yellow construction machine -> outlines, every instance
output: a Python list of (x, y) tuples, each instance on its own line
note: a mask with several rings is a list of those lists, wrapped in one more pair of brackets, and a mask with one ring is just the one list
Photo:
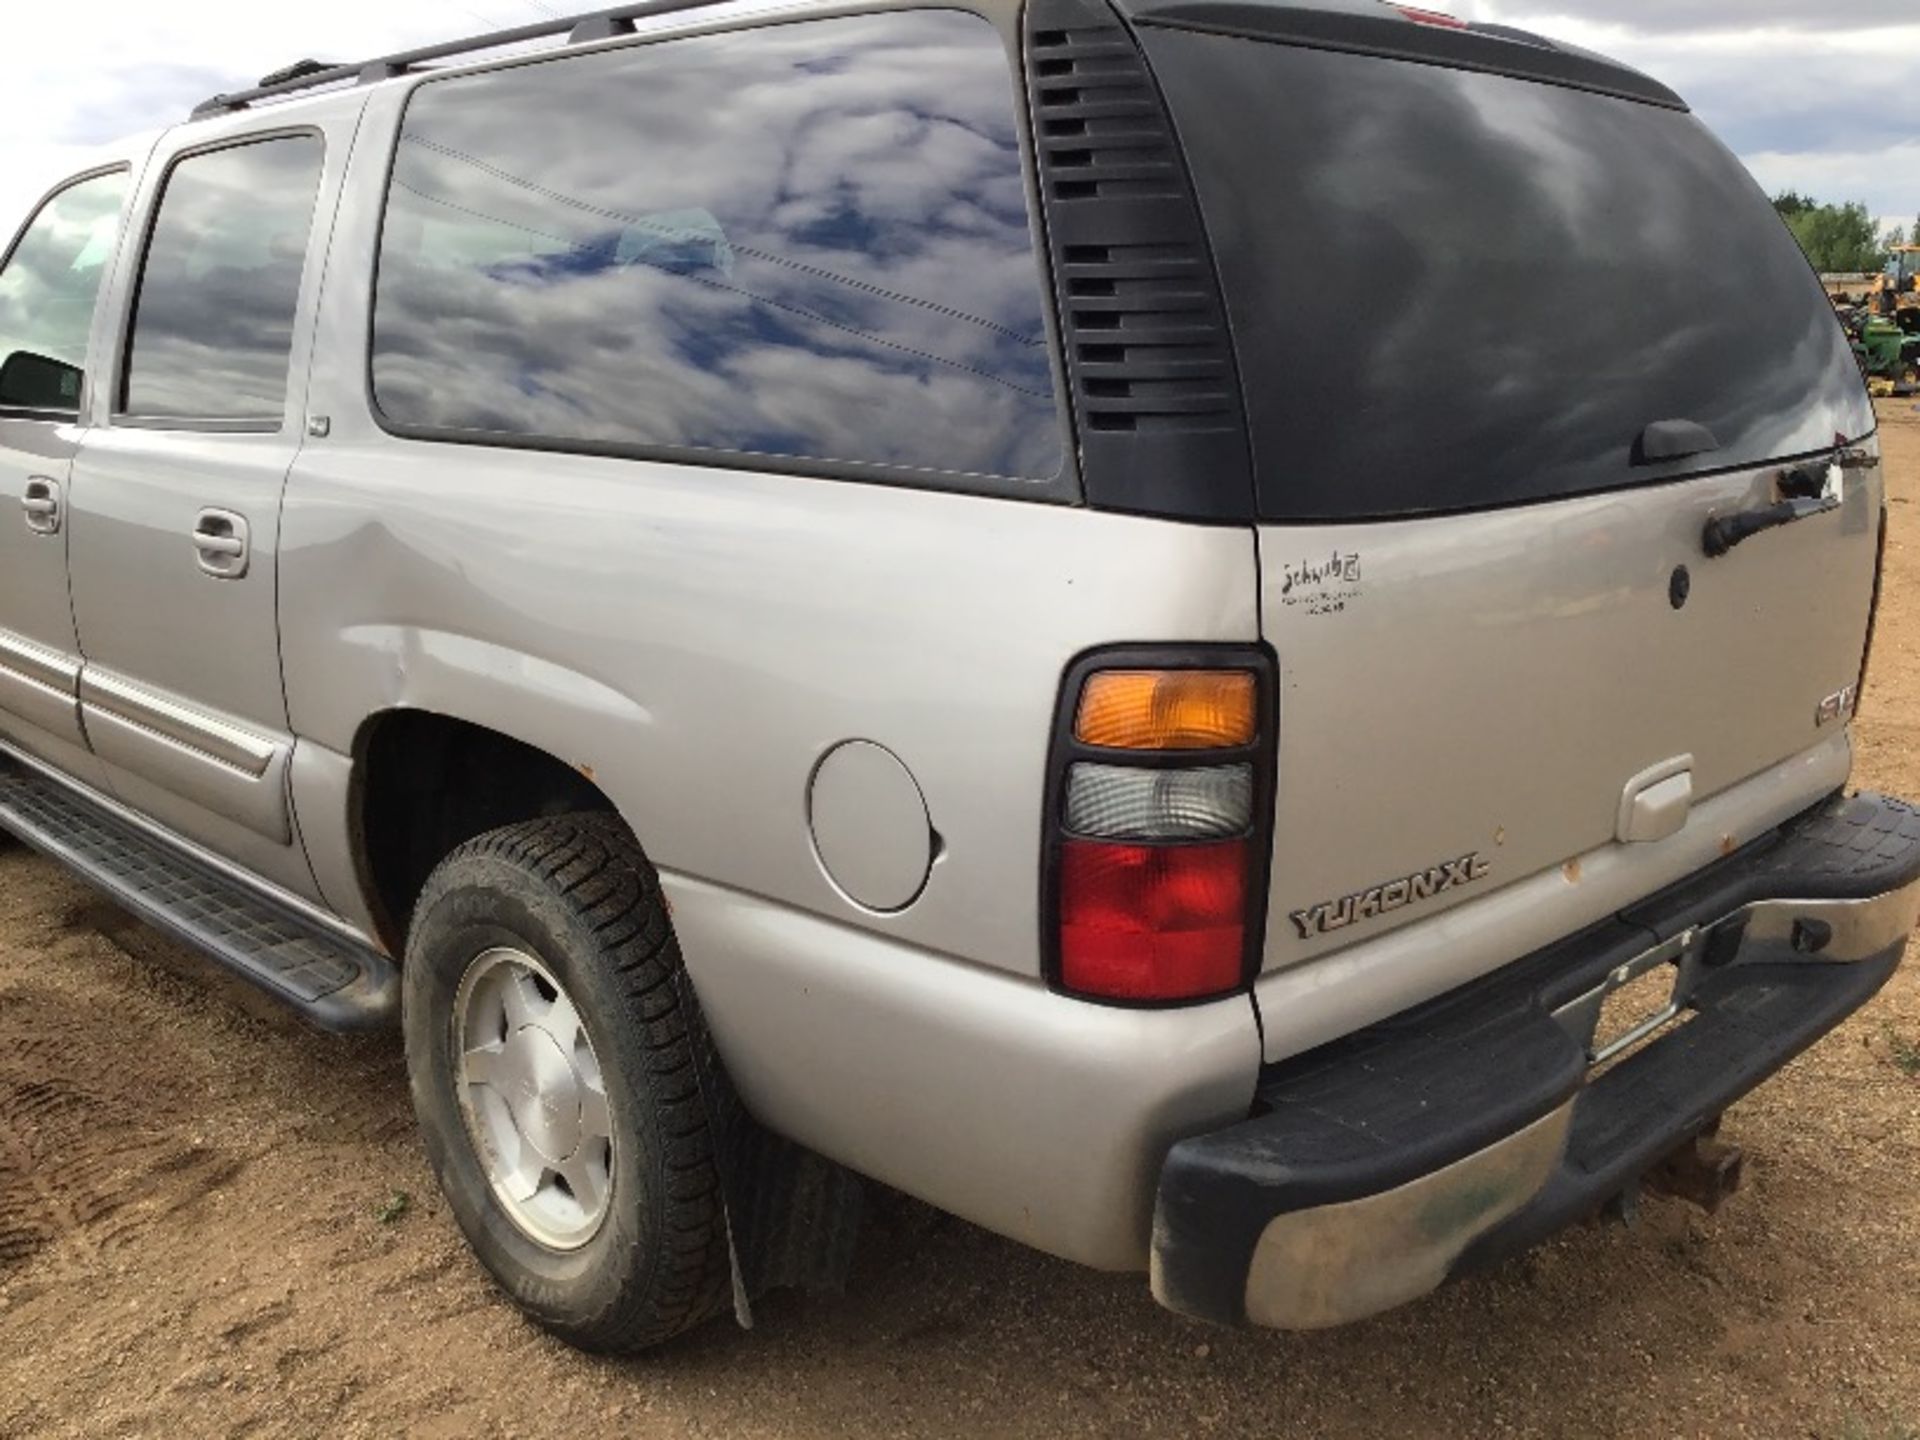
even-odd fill
[(1871, 302), (1876, 313), (1889, 316), (1900, 310), (1920, 310), (1920, 244), (1893, 246), (1884, 269), (1876, 281), (1871, 292)]

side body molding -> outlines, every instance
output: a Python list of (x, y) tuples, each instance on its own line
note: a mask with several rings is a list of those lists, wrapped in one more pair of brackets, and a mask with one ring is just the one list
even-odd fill
[(9, 631), (0, 630), (0, 708), (72, 745), (84, 748), (86, 743), (80, 717), (78, 691), (81, 666), (77, 659)]
[(284, 846), (293, 841), (286, 775), (291, 745), (284, 737), (270, 737), (88, 665), (79, 677), (80, 707), (94, 751), (109, 764), (142, 775), (171, 792), (224, 815), (257, 834)]

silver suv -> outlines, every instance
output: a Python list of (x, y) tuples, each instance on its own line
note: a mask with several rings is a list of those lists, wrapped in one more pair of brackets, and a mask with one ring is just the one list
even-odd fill
[(1920, 911), (1920, 813), (1845, 787), (1885, 522), (1873, 412), (1822, 290), (1755, 184), (1669, 90), (1631, 69), (1536, 36), (1364, 0), (962, 0), (958, 5), (659, 1), (343, 67), (305, 62), (102, 157), (28, 216), (0, 271), (0, 478), (21, 509), (0, 531), (0, 823), (328, 1028), (401, 1025), (425, 1144), (456, 1220), (508, 1296), (576, 1345), (637, 1349), (784, 1284), (828, 1283), (845, 1270), (866, 1177), (1086, 1266), (1146, 1272), (1164, 1305), (1216, 1321), (1318, 1327), (1395, 1305), (1661, 1182), (1713, 1199), (1735, 1179), (1731, 1151), (1702, 1148), (1724, 1110), (1884, 984)]

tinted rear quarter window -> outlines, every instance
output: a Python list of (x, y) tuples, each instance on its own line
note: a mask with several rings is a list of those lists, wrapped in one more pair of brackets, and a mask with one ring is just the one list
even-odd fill
[(114, 251), (127, 180), (126, 172), (115, 172), (74, 183), (48, 200), (32, 219), (0, 271), (0, 408), (70, 413), (77, 410), (91, 324), (100, 286)]
[[(1507, 76), (1148, 26), (1144, 42), (1180, 129), (1219, 260), (1252, 426), (1262, 514), (1271, 519), (1328, 520), (1472, 509), (1580, 493), (1809, 452), (1870, 430), (1874, 421), (1849, 350), (1815, 277), (1758, 186), (1693, 116), (1670, 108)], [(1686, 418), (1710, 429), (1720, 449), (1684, 460), (1635, 466), (1634, 443), (1651, 421)]]
[(146, 253), (131, 334), (123, 410), (136, 417), (279, 422), (283, 416), (295, 319), (321, 168), (323, 143), (317, 136), (295, 135), (190, 156), (177, 164), (167, 179)]
[(424, 85), (410, 102), (394, 165), (379, 259), (372, 367), (376, 401), (385, 422), (410, 433), (624, 451), (737, 452), (796, 461), (1046, 479), (1062, 468), (1063, 446), (1022, 168), (1010, 63), (997, 33), (980, 18), (951, 10), (803, 22), (622, 48)]

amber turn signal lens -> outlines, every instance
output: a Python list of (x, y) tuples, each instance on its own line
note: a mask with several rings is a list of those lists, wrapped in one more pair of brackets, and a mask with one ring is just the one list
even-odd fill
[(1246, 671), (1208, 670), (1167, 670), (1163, 671), (1107, 671), (1094, 674), (1085, 681), (1076, 715), (1075, 736), (1082, 744), (1119, 749), (1154, 750), (1221, 749), (1251, 744), (1257, 736), (1256, 676)]

